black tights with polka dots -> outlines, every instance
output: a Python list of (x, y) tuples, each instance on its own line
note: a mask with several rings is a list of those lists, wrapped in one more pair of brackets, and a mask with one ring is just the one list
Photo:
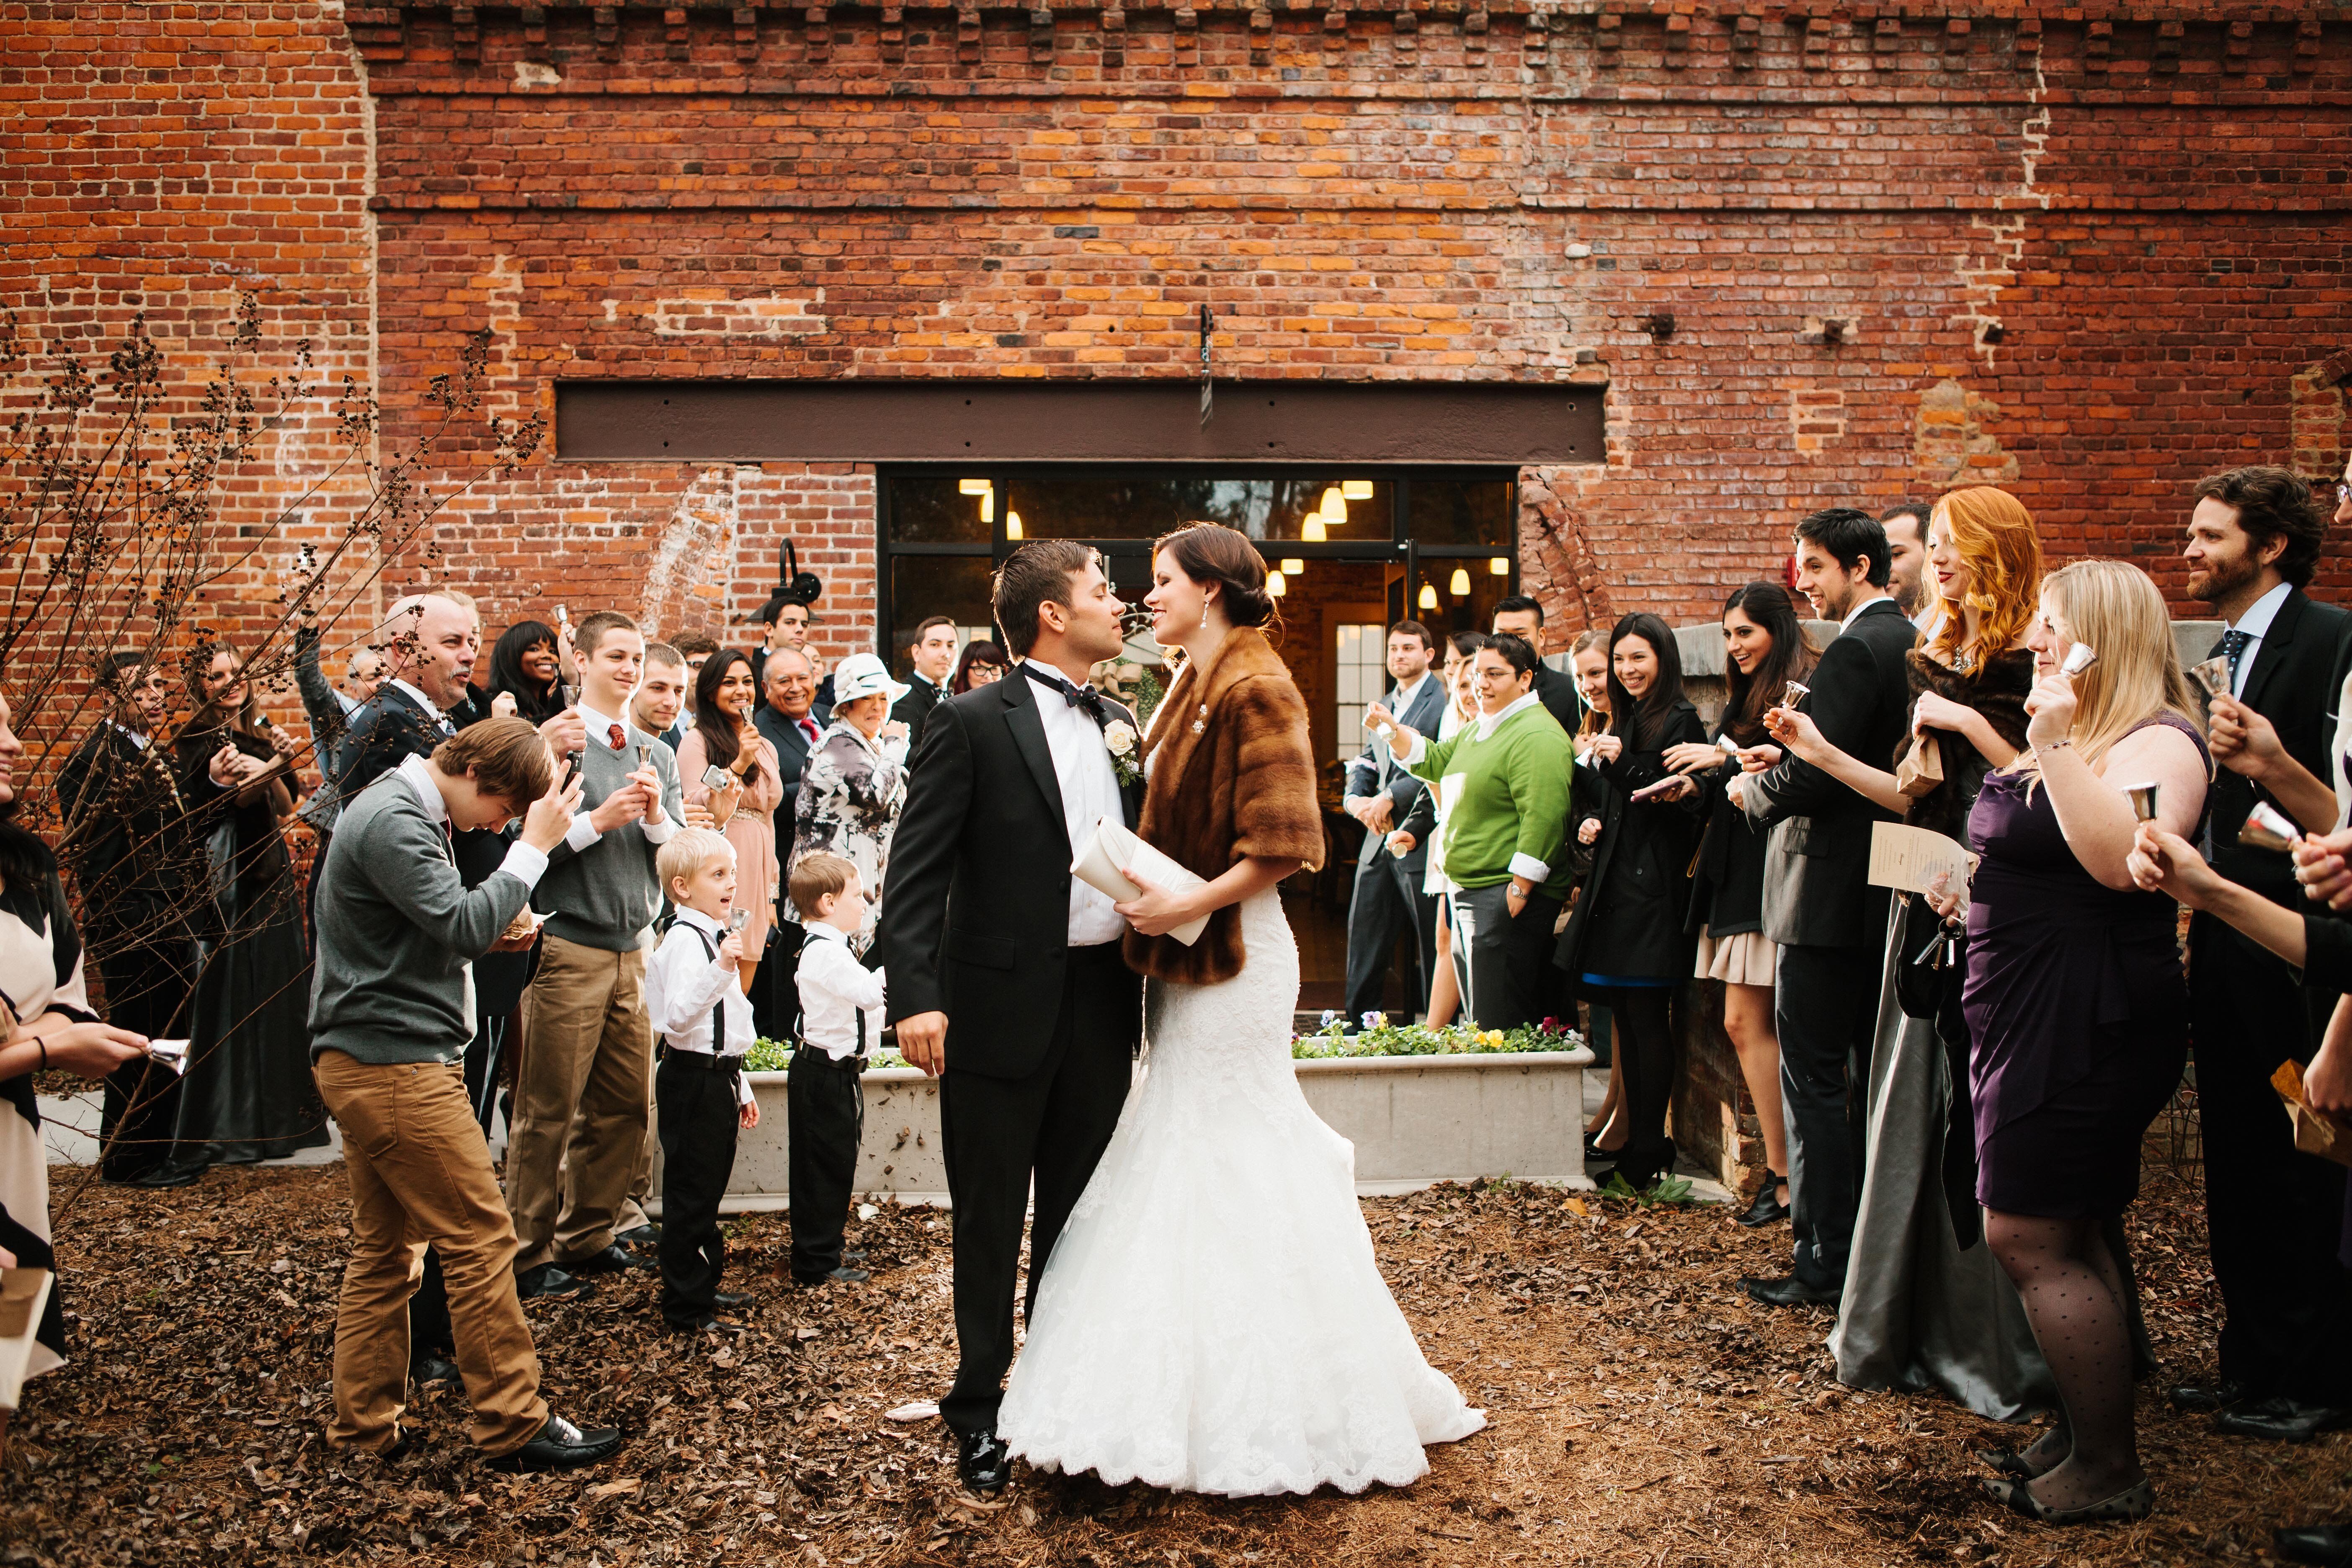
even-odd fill
[(2033, 1496), (2053, 1508), (2079, 1508), (2104, 1500), (2134, 1485), (2142, 1476), (2137, 1454), (2129, 1286), (2096, 1221), (2051, 1219), (1987, 1212), (1987, 1238), (1993, 1252), (2017, 1288), (2062, 1399), (2061, 1432), (2051, 1434), (2028, 1457), (2034, 1461), (2063, 1452), (2067, 1457), (2031, 1484)]

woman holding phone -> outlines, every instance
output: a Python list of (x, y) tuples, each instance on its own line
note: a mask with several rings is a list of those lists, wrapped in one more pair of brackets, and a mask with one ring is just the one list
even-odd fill
[(755, 727), (756, 682), (749, 656), (740, 649), (721, 649), (708, 658), (696, 679), (695, 723), (679, 743), (677, 761), (685, 803), (709, 810), (715, 826), (733, 847), (737, 858), (737, 911), (747, 918), (741, 928), (743, 957), (737, 966), (748, 995), (770, 931), (775, 921), (781, 875), (775, 847), (773, 814), (783, 799), (784, 786), (775, 748)]

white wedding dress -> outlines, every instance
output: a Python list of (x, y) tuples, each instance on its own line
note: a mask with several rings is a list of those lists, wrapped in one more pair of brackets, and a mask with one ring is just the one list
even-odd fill
[(1203, 986), (1148, 982), (1146, 1073), (1129, 1096), (1115, 1134), (1046, 1265), (1024, 1347), (1011, 1374), (997, 1429), (1012, 1451), (1035, 1466), (1200, 1493), (1248, 1496), (1411, 1483), (1429, 1471), (1424, 1445), (1461, 1439), (1486, 1425), (1444, 1375), (1428, 1365), (1379, 1271), (1354, 1189), (1352, 1147), (1314, 1116), (1297, 1085), (1288, 1047), (1298, 983), (1298, 953), (1276, 892), (1269, 889), (1241, 906), (1245, 966), (1232, 981)]

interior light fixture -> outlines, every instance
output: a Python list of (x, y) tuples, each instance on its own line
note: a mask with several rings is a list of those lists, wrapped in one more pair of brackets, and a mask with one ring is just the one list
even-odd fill
[(1302, 524), (1302, 539), (1307, 542), (1325, 542), (1327, 537), (1324, 521), (1319, 514), (1310, 514)]
[(1339, 488), (1344, 500), (1367, 500), (1372, 499), (1374, 492), (1373, 480), (1345, 480)]
[(1303, 575), (1305, 563), (1303, 558), (1281, 558), (1279, 571), (1286, 576)]
[(1467, 596), (1472, 591), (1470, 577), (1465, 568), (1456, 567), (1452, 574), (1449, 584), (1449, 593), (1455, 597)]
[(992, 481), (986, 479), (966, 479), (959, 480), (959, 493), (969, 496), (979, 496), (987, 494), (992, 489)]
[(1265, 591), (1271, 596), (1277, 597), (1284, 596), (1286, 593), (1286, 584), (1284, 574), (1279, 571), (1267, 573), (1265, 583)]
[(1507, 557), (1498, 556), (1490, 558), (1489, 570), (1491, 575), (1507, 577), (1509, 573), (1509, 561)]
[(1433, 611), (1439, 607), (1439, 599), (1433, 584), (1424, 582), (1420, 591), (1418, 601), (1419, 608), (1425, 611)]
[(1347, 519), (1346, 501), (1342, 487), (1335, 485), (1328, 488), (1322, 494), (1319, 508), (1321, 515), (1329, 522), (1344, 525)]
[(983, 524), (992, 522), (994, 518), (994, 500), (992, 489), (980, 493), (980, 520)]
[(1020, 540), (1024, 538), (1023, 522), (1017, 511), (1008, 510), (1006, 516), (1006, 537), (1010, 540)]

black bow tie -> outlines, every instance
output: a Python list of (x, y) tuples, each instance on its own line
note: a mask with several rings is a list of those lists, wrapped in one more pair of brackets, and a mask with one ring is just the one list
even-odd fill
[(1108, 716), (1105, 710), (1101, 696), (1094, 688), (1076, 686), (1065, 677), (1050, 673), (1025, 660), (1021, 668), (1032, 680), (1061, 695), (1067, 706), (1079, 709), (1099, 726), (1107, 723)]

